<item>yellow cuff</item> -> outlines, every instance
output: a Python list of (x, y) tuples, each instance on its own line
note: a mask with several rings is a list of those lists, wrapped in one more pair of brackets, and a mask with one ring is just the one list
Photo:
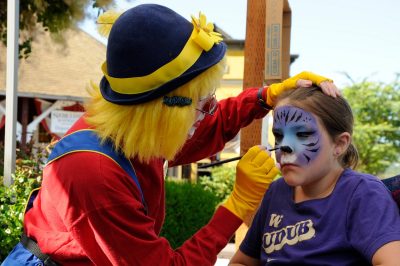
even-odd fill
[(322, 82), (327, 81), (333, 82), (334, 81), (330, 79), (323, 76), (318, 75), (314, 73), (308, 71), (304, 71), (293, 77), (290, 79), (295, 79), (295, 81), (296, 83), (298, 79), (310, 80), (314, 84), (319, 86)]

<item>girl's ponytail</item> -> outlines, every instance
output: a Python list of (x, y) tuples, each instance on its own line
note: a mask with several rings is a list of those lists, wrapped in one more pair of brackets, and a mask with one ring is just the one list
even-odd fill
[(342, 166), (345, 168), (349, 167), (353, 169), (357, 166), (359, 158), (359, 155), (357, 150), (354, 144), (352, 143), (351, 142), (348, 148), (345, 153), (341, 156), (340, 161)]

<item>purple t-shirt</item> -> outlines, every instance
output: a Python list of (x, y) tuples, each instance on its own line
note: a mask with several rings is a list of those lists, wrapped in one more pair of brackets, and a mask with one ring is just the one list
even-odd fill
[(293, 203), (293, 187), (288, 186), (282, 178), (273, 182), (264, 197), (260, 208), (247, 234), (240, 247), (242, 252), (261, 261), (261, 265), (369, 265), (376, 250), (388, 242), (400, 240), (400, 216), (398, 208), (385, 185), (376, 177), (346, 169), (339, 179), (331, 195), (325, 198), (305, 201), (300, 203)]

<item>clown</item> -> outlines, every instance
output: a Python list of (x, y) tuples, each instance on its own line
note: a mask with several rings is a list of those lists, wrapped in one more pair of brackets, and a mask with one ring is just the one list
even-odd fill
[[(244, 219), (255, 211), (268, 185), (278, 172), (267, 152), (259, 147), (252, 147), (238, 164), (236, 182), (231, 196), (216, 211), (211, 220), (180, 248), (173, 250), (166, 239), (159, 236), (165, 215), (164, 178), (166, 162), (173, 166), (197, 161), (215, 154), (244, 127), (255, 119), (264, 117), (274, 104), (276, 97), (283, 91), (314, 83), (322, 86), (328, 94), (338, 94), (337, 89), (330, 80), (310, 73), (305, 73), (270, 87), (248, 89), (236, 97), (216, 102), (215, 91), (224, 72), (226, 46), (203, 14), (189, 22), (175, 12), (163, 6), (152, 4), (144, 4), (130, 9), (118, 17), (112, 26), (108, 40), (106, 62), (101, 66), (104, 74), (99, 86), (92, 85), (90, 101), (86, 105), (87, 111), (55, 147), (44, 170), (43, 184), (32, 206), (26, 213), (24, 223), (24, 236), (4, 264), (11, 265), (14, 254), (24, 254), (33, 260), (72, 265), (213, 265), (217, 255), (227, 243)], [(98, 20), (106, 24), (111, 23), (104, 17)]]

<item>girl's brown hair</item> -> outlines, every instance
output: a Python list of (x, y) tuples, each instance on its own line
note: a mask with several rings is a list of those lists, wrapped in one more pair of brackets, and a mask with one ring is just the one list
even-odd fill
[[(322, 122), (328, 133), (333, 140), (339, 135), (344, 132), (348, 132), (352, 137), (354, 120), (351, 108), (347, 101), (341, 96), (334, 98), (323, 93), (319, 87), (312, 87), (310, 88), (300, 88), (282, 93), (279, 97), (277, 101), (285, 99), (292, 105), (308, 111), (316, 115)], [(345, 153), (340, 156), (339, 160), (343, 168), (350, 167), (354, 169), (357, 165), (359, 157), (358, 152), (354, 144), (351, 142)]]

